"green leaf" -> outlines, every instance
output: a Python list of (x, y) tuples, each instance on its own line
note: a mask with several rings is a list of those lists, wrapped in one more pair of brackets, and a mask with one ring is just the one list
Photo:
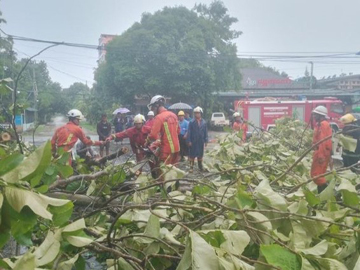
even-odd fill
[(327, 187), (326, 187), (324, 191), (322, 191), (319, 195), (321, 201), (324, 201), (331, 200), (334, 196), (335, 185), (335, 181), (331, 181)]
[(51, 262), (56, 258), (60, 251), (60, 234), (58, 233), (54, 233), (50, 231), (48, 231), (48, 233), (45, 239), (39, 247), (35, 250), (34, 255), (36, 256), (37, 260), (37, 265), (42, 266), (47, 264)]
[(72, 270), (72, 269), (79, 257), (78, 253), (76, 256), (75, 256), (69, 260), (61, 262), (58, 267), (57, 270)]
[(20, 235), (14, 236), (15, 240), (21, 245), (29, 247), (33, 246), (32, 237), (32, 232), (30, 231), (28, 232)]
[[(189, 237), (187, 241), (188, 241), (190, 245), (187, 244), (185, 253), (176, 270), (184, 270), (189, 269), (189, 266), (191, 266), (191, 269), (196, 269), (219, 270), (219, 262), (217, 257), (215, 251), (212, 246), (207, 243), (200, 235), (193, 231), (190, 231)], [(185, 254), (190, 252), (191, 256), (190, 255), (191, 259)], [(184, 263), (183, 260), (189, 261)]]
[(86, 228), (85, 220), (83, 219), (84, 218), (80, 219), (64, 227), (62, 231), (65, 232), (73, 232)]
[(254, 204), (255, 203), (251, 196), (249, 194), (242, 190), (238, 190), (238, 191), (235, 197), (234, 198), (236, 202), (238, 207), (241, 209), (245, 208), (246, 207), (252, 207)]
[(14, 237), (20, 236), (30, 231), (32, 232), (33, 228), (37, 223), (37, 217), (32, 210), (28, 207), (24, 207), (21, 211), (19, 215), (17, 220), (13, 219), (11, 221), (11, 232)]
[(261, 181), (261, 183), (256, 187), (255, 192), (255, 197), (259, 200), (263, 201), (263, 203), (273, 207), (274, 208), (278, 210), (285, 211), (287, 211), (287, 203), (284, 197), (272, 190), (267, 179), (265, 179)]
[(34, 189), (36, 190), (36, 191), (43, 194), (47, 192), (49, 188), (49, 186), (47, 185), (42, 185)]
[(10, 183), (16, 183), (20, 181), (27, 181), (39, 175), (43, 175), (51, 160), (51, 145), (49, 141), (38, 148), (32, 153), (19, 165), (15, 168), (4, 175), (2, 177), (3, 180)]
[(281, 269), (292, 270), (301, 270), (301, 263), (297, 255), (282, 247), (276, 244), (271, 244), (273, 245), (261, 245), (260, 250), (262, 254), (265, 258), (268, 263), (272, 265), (280, 267)]
[(71, 166), (65, 165), (57, 164), (55, 165), (58, 172), (61, 176), (63, 178), (67, 178), (72, 175), (73, 175), (74, 171), (73, 173), (73, 168)]
[(7, 243), (10, 238), (11, 235), (10, 232), (7, 232), (1, 231), (0, 236), (0, 249), (2, 249), (6, 243)]
[[(236, 256), (240, 256), (244, 251), (246, 247), (250, 242), (250, 238), (246, 231), (241, 231), (219, 230), (211, 230), (209, 231), (198, 231), (198, 233), (212, 236), (211, 239), (214, 239), (209, 243), (213, 246), (221, 249), (227, 252)], [(205, 237), (204, 237), (206, 239), (210, 239)], [(216, 243), (214, 244), (211, 243)]]
[[(348, 270), (346, 266), (344, 264), (337, 260), (328, 258), (318, 258), (317, 260), (320, 264), (322, 267), (322, 269), (331, 270)], [(355, 270), (355, 268), (353, 269)]]
[(160, 235), (160, 222), (158, 217), (152, 214), (151, 214), (149, 218), (148, 222), (146, 226), (144, 234), (148, 236), (158, 238)]
[(298, 251), (299, 251), (306, 255), (320, 256), (324, 255), (327, 251), (329, 246), (327, 241), (325, 240), (322, 241), (316, 245), (310, 248), (304, 249), (298, 249)]
[(22, 256), (20, 258), (15, 264), (13, 268), (13, 270), (25, 270), (23, 269), (30, 270), (35, 270), (36, 266), (35, 259), (35, 255), (30, 252), (32, 251), (29, 251)]
[(86, 192), (87, 197), (88, 196), (92, 195), (92, 193), (96, 190), (96, 186), (97, 186), (95, 181), (93, 180), (92, 180)]
[(83, 247), (88, 245), (92, 243), (93, 241), (92, 239), (83, 237), (75, 236), (67, 236), (66, 239), (70, 244), (76, 247)]
[(315, 194), (308, 190), (304, 190), (305, 197), (307, 202), (308, 202), (310, 206), (314, 206), (319, 204), (320, 202), (320, 200)]
[(24, 157), (23, 156), (23, 155), (16, 153), (14, 153), (0, 160), (0, 176), (4, 175), (6, 173), (11, 171), (12, 170), (22, 162)]
[(61, 226), (68, 222), (72, 215), (74, 206), (72, 202), (68, 202), (62, 206), (55, 207), (53, 206), (49, 206), (49, 211), (53, 214), (53, 218), (52, 218), (54, 226)]
[(18, 188), (14, 188), (9, 186), (5, 188), (5, 196), (8, 202), (15, 211), (19, 212), (26, 206), (30, 207), (33, 212), (42, 217), (46, 219), (52, 219), (52, 214), (47, 210), (47, 206), (50, 205), (57, 206), (61, 206), (69, 202), (68, 200), (55, 199), (45, 196), (41, 194), (37, 194), (33, 192)]

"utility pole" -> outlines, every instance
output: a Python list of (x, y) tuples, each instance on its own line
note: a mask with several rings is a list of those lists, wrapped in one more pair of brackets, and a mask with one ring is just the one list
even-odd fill
[(33, 67), (33, 87), (34, 103), (34, 122), (35, 126), (37, 125), (38, 121), (38, 113), (37, 109), (38, 110), (37, 106), (38, 100), (38, 90), (36, 80), (35, 74), (35, 70)]
[(314, 89), (313, 88), (313, 67), (314, 65), (312, 61), (308, 62), (311, 64), (310, 79), (310, 90)]

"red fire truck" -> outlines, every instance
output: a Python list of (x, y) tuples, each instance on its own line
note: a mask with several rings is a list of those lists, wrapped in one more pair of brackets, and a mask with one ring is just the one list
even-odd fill
[[(338, 119), (344, 114), (344, 107), (342, 101), (332, 97), (328, 97), (321, 100), (287, 100), (271, 98), (265, 98), (253, 100), (236, 100), (234, 103), (235, 110), (241, 114), (243, 118), (251, 123), (256, 127), (262, 128), (264, 130), (268, 130), (275, 126), (275, 120), (279, 118), (287, 116), (294, 117), (305, 122), (309, 123), (311, 117), (311, 113), (314, 108), (320, 105), (325, 106), (328, 110), (329, 121), (332, 127), (335, 131), (342, 127)], [(249, 126), (249, 132), (253, 132), (254, 127)]]

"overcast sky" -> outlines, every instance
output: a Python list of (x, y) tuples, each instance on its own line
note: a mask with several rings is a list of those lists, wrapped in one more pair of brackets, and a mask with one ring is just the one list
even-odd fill
[[(287, 59), (263, 62), (289, 74), (293, 79), (303, 75), (306, 67), (310, 68), (308, 61), (312, 60), (314, 64), (314, 75), (319, 78), (344, 72), (360, 73), (360, 56), (356, 57), (355, 53), (360, 51), (360, 37), (359, 33), (360, 19), (360, 0), (354, 0), (332, 1), (324, 0), (223, 0), (230, 14), (240, 20), (233, 28), (244, 32), (236, 41), (238, 48), (239, 54), (254, 55), (283, 55), (287, 53), (291, 55), (323, 55), (346, 52), (348, 59), (340, 58)], [(135, 21), (139, 21), (143, 12), (153, 12), (167, 6), (176, 6), (181, 5), (191, 8), (197, 3), (211, 4), (211, 0), (194, 1), (190, 0), (59, 0), (0, 0), (0, 7), (7, 22), (2, 28), (10, 34), (40, 39), (97, 45), (100, 34), (120, 34), (132, 25)], [(44, 60), (48, 63), (50, 74), (53, 80), (60, 82), (64, 88), (77, 81), (86, 82), (91, 85), (93, 81), (93, 72), (97, 64), (97, 51), (87, 49), (60, 47), (56, 47), (41, 55), (37, 60)], [(35, 53), (46, 45), (42, 44), (16, 41), (15, 50), (21, 58)]]

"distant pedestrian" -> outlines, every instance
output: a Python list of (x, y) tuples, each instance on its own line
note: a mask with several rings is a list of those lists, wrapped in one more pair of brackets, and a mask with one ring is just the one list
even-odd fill
[(325, 177), (316, 178), (318, 176), (326, 173), (329, 163), (331, 159), (332, 151), (332, 140), (331, 136), (332, 134), (332, 130), (330, 125), (328, 121), (326, 120), (328, 111), (325, 106), (318, 106), (313, 110), (312, 114), (316, 123), (314, 131), (313, 140), (313, 145), (323, 140), (328, 137), (328, 139), (318, 145), (314, 148), (312, 164), (311, 169), (311, 177), (316, 179), (313, 181), (317, 184), (318, 193), (320, 193), (327, 187), (327, 183)]
[(145, 124), (145, 126), (149, 126), (151, 128), (154, 122), (154, 116), (155, 116), (153, 111), (149, 111), (147, 115), (148, 119)]
[(116, 133), (125, 130), (126, 124), (127, 123), (127, 119), (125, 114), (117, 113), (117, 114), (113, 120), (113, 122), (114, 128)]
[(189, 124), (187, 137), (187, 141), (189, 146), (189, 154), (190, 168), (190, 172), (193, 172), (194, 162), (195, 158), (197, 158), (199, 171), (203, 171), (203, 165), (204, 147), (207, 146), (208, 140), (208, 133), (206, 121), (202, 117), (203, 111), (201, 107), (196, 107), (194, 110), (194, 119)]
[(186, 110), (184, 119), (190, 123), (192, 120), (192, 119), (189, 112), (188, 113)]
[[(111, 134), (111, 124), (108, 122), (106, 114), (103, 114), (101, 120), (97, 125), (97, 132), (99, 136), (99, 141), (105, 141), (107, 137), (109, 137)], [(108, 142), (104, 143), (106, 144), (100, 145), (100, 156), (103, 157), (104, 147), (106, 150), (106, 156), (110, 154), (109, 153), (110, 143)]]
[(160, 163), (169, 164), (176, 164), (179, 159), (179, 154), (180, 148), (178, 135), (180, 132), (180, 128), (178, 122), (177, 116), (173, 112), (169, 111), (164, 107), (165, 103), (165, 98), (160, 95), (155, 95), (151, 100), (148, 109), (154, 112), (155, 116), (153, 125), (151, 129), (151, 132), (148, 137), (148, 145), (155, 141), (159, 140), (160, 146), (159, 163), (156, 167), (156, 174), (158, 178), (161, 174)]
[(233, 115), (234, 120), (233, 127), (233, 131), (238, 132), (242, 131), (242, 141), (246, 142), (247, 126), (245, 122), (244, 124), (244, 122), (240, 114), (241, 113), (235, 112)]
[(180, 147), (180, 151), (181, 161), (182, 161), (186, 160), (183, 158), (188, 156), (189, 147), (188, 149), (188, 147), (186, 139), (187, 137), (189, 122), (183, 117), (185, 117), (185, 113), (183, 111), (179, 111), (178, 114), (179, 123), (180, 129), (179, 139)]

